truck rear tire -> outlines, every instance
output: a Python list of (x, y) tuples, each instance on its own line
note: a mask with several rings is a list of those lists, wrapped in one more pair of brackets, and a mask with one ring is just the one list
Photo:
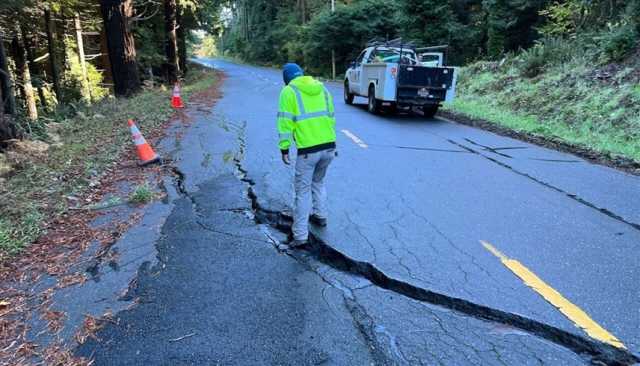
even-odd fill
[(423, 110), (424, 117), (429, 118), (433, 118), (437, 112), (439, 108), (439, 105), (435, 104), (437, 105), (427, 105), (422, 107), (422, 112)]
[(350, 94), (348, 81), (345, 81), (344, 86), (344, 100), (347, 105), (352, 105), (354, 100), (355, 95), (351, 93)]
[(372, 84), (369, 88), (368, 95), (368, 108), (367, 108), (369, 112), (374, 114), (378, 114), (380, 109), (379, 103), (375, 96), (375, 88)]

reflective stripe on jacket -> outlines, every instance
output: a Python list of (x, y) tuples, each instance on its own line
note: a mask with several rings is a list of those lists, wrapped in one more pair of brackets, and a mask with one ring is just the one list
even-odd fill
[(322, 83), (309, 76), (303, 76), (295, 79), (282, 89), (279, 100), (279, 109), (277, 117), (277, 123), (279, 135), (279, 147), (283, 152), (287, 152), (294, 140), (299, 153), (318, 151), (327, 148), (335, 147), (336, 136), (335, 131), (335, 123), (333, 99)]

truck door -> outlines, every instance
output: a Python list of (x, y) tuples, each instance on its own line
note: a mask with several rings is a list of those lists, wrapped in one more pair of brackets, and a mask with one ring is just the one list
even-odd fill
[(358, 57), (355, 62), (355, 65), (351, 72), (352, 72), (351, 78), (352, 82), (352, 91), (356, 94), (361, 94), (361, 87), (362, 81), (361, 83), (362, 66), (364, 57), (366, 53), (365, 49)]

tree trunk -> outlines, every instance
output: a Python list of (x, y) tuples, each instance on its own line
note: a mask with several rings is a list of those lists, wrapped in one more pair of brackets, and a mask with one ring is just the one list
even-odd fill
[(307, 10), (306, 1), (304, 0), (297, 0), (297, 3), (299, 11), (300, 16), (300, 20), (302, 24), (306, 24), (307, 20)]
[[(36, 120), (38, 117), (35, 95), (31, 82), (31, 78), (29, 68), (26, 59), (26, 55), (24, 45), (20, 37), (20, 32), (19, 27), (16, 27), (15, 34), (12, 44), (14, 59), (16, 66), (16, 72), (22, 95), (24, 99), (27, 116), (30, 120)], [(21, 38), (25, 38), (23, 34)]]
[(55, 45), (55, 34), (53, 22), (51, 18), (51, 11), (48, 9), (44, 9), (44, 14), (46, 26), (46, 30), (48, 46), (49, 58), (49, 62), (53, 84), (54, 92), (59, 103), (62, 99), (61, 89), (60, 82), (60, 77), (57, 65), (57, 57)]
[(16, 108), (15, 97), (11, 78), (7, 64), (7, 60), (6, 53), (4, 47), (4, 41), (2, 38), (2, 32), (0, 32), (0, 87), (1, 91), (2, 101), (4, 105), (4, 112), (8, 114), (14, 115), (16, 112)]
[(249, 16), (248, 1), (244, 0), (243, 5), (243, 20), (244, 36), (247, 43), (250, 39), (249, 30)]
[(36, 87), (38, 94), (40, 105), (46, 109), (46, 101), (43, 88), (42, 87), (42, 78), (38, 72), (38, 68), (35, 62), (35, 56), (37, 41), (32, 34), (28, 33), (23, 25), (21, 25), (21, 31), (23, 35), (25, 49), (26, 49), (27, 58), (29, 70), (31, 75), (36, 78)]
[(507, 4), (506, 0), (496, 0), (487, 4), (488, 8), (484, 10), (487, 11), (487, 21), (488, 25), (487, 36), (487, 51), (489, 56), (493, 59), (497, 59), (502, 56), (506, 49), (508, 17)]
[(81, 86), (82, 84), (82, 97), (87, 103), (91, 103), (91, 92), (88, 79), (88, 75), (85, 57), (83, 40), (82, 31), (82, 27), (79, 13), (74, 13), (74, 23), (76, 39), (77, 52), (82, 75)]
[(117, 96), (128, 96), (134, 93), (140, 89), (140, 81), (136, 59), (136, 52), (134, 38), (130, 31), (130, 19), (133, 14), (132, 0), (100, 0), (101, 11), (103, 16), (104, 26), (107, 37), (107, 42), (114, 83), (114, 91)]
[(4, 41), (2, 37), (2, 33), (0, 30), (0, 113), (0, 142), (11, 139), (18, 138), (19, 136), (18, 130), (12, 117), (16, 112), (15, 100), (11, 78), (7, 65), (7, 60), (4, 45)]
[(102, 55), (101, 58), (101, 67), (104, 69), (103, 76), (104, 83), (109, 84), (113, 84), (112, 68), (110, 63), (107, 43), (107, 39), (106, 34), (103, 28), (100, 33), (100, 51)]
[(68, 64), (66, 48), (66, 44), (68, 31), (68, 21), (63, 8), (61, 7), (59, 14), (61, 21), (58, 23), (61, 25), (58, 30), (58, 36), (62, 43), (61, 61), (62, 69), (65, 70)]
[(178, 40), (179, 62), (179, 67), (181, 71), (183, 78), (187, 73), (187, 55), (186, 34), (187, 30), (186, 30), (182, 21), (182, 17), (179, 9), (178, 8), (177, 17), (177, 22), (178, 26), (177, 33)]
[(178, 52), (177, 31), (177, 0), (164, 0), (165, 20), (165, 25), (166, 41), (165, 48), (167, 60), (167, 75), (169, 83), (174, 83), (178, 80), (180, 72), (180, 64)]
[(15, 123), (12, 115), (2, 113), (3, 105), (0, 99), (0, 152), (5, 146), (4, 141), (14, 139), (20, 138), (20, 134), (18, 129)]

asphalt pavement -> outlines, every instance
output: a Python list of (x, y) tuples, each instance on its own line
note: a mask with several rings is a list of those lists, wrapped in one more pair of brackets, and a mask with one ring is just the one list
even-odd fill
[(336, 102), (339, 158), (331, 165), (327, 178), (329, 194), (329, 227), (313, 230), (313, 244), (303, 250), (283, 251), (287, 228), (275, 228), (276, 213), (291, 208), (293, 170), (280, 162), (275, 117), (282, 79), (278, 70), (240, 65), (218, 60), (199, 60), (226, 73), (222, 95), (211, 114), (198, 115), (179, 143), (164, 145), (181, 176), (171, 212), (156, 243), (158, 264), (140, 269), (132, 294), (139, 304), (117, 314), (117, 324), (107, 325), (100, 333), (100, 340), (84, 344), (77, 354), (94, 357), (97, 364), (217, 364), (446, 365), (568, 365), (595, 362), (632, 364), (640, 349), (640, 178), (568, 155), (441, 119), (427, 119), (415, 113), (375, 116), (367, 113), (362, 100), (352, 107), (343, 103), (340, 83), (326, 83)]

